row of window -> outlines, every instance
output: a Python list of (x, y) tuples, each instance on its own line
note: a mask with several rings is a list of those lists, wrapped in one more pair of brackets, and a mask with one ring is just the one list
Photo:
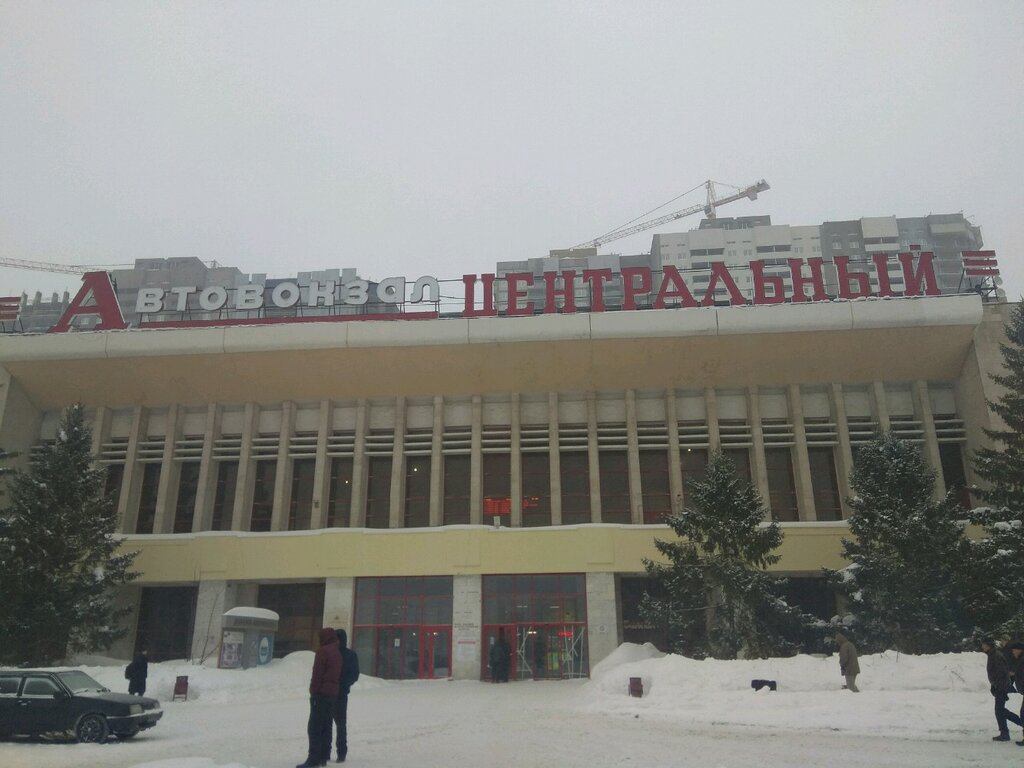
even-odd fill
[[(366, 463), (364, 509), (354, 510), (354, 460), (351, 456), (330, 458), (325, 527), (352, 527), (362, 518), (367, 528), (390, 528), (392, 475), (397, 471), (405, 473), (400, 526), (409, 528), (430, 526), (432, 456), (407, 456), (400, 467), (391, 456), (368, 456)], [(521, 520), (525, 528), (552, 525), (551, 461), (548, 452), (519, 453), (522, 501)], [(562, 524), (593, 523), (589, 454), (584, 451), (564, 451), (558, 454)], [(623, 450), (600, 450), (597, 469), (602, 523), (631, 523), (629, 455)], [(469, 524), (472, 504), (472, 464), (470, 455), (444, 455), (440, 473), (441, 524)], [(644, 523), (659, 523), (671, 510), (670, 472), (668, 451), (648, 449), (639, 451), (641, 503)], [(769, 493), (767, 501), (774, 519), (790, 521), (801, 519), (790, 447), (766, 447), (764, 453)], [(814, 516), (821, 521), (842, 518), (833, 448), (812, 446), (808, 451), (815, 502)], [(485, 516), (511, 513), (511, 453), (491, 453), (481, 455), (482, 507)], [(291, 459), (291, 484), (287, 510), (287, 530), (308, 530), (312, 525), (315, 459)], [(254, 462), (248, 531), (271, 531), (277, 469), (276, 458)], [(209, 529), (231, 530), (239, 477), (238, 460), (215, 461), (215, 483)], [(199, 461), (178, 462), (178, 483), (172, 506), (172, 533), (193, 532), (200, 467)], [(142, 464), (141, 490), (134, 533), (153, 534), (162, 463)], [(682, 451), (680, 469), (684, 483), (702, 477), (709, 451), (699, 448)], [(730, 448), (725, 451), (743, 477), (752, 480), (750, 449)], [(108, 492), (117, 495), (122, 487), (123, 465), (117, 464), (108, 467)]]

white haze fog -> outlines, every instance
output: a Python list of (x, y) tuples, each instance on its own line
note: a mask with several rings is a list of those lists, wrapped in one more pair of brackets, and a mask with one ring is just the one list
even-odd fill
[[(596, 237), (709, 178), (743, 186), (763, 177), (773, 186), (757, 202), (734, 202), (721, 215), (770, 214), (776, 223), (795, 225), (869, 216), (962, 212), (982, 226), (986, 247), (997, 250), (1009, 298), (1024, 293), (1021, 126), (1024, 121), (1024, 5), (1017, 0), (974, 2), (515, 2), (59, 2), (0, 0), (0, 257), (78, 264), (130, 264), (139, 257), (193, 256), (279, 277), (327, 267), (355, 267), (365, 277), (436, 275), (442, 279), (491, 270), (496, 261), (531, 258)], [(77, 276), (0, 268), (0, 294), (77, 289)], [(605, 247), (620, 254), (649, 251), (653, 230)], [(683, 231), (700, 224), (696, 216), (654, 231)], [(699, 193), (672, 208), (701, 201)]]

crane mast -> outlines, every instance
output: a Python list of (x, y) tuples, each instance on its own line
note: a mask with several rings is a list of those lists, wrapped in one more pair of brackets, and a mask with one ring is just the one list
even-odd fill
[(706, 189), (706, 203), (695, 205), (652, 219), (635, 224), (622, 226), (590, 241), (574, 246), (572, 250), (599, 246), (661, 225), (702, 211), (710, 219), (716, 218), (716, 209), (722, 206), (740, 199), (747, 198), (751, 200), (757, 199), (758, 193), (770, 189), (770, 185), (763, 179), (724, 197), (718, 197), (714, 186), (716, 182), (708, 180), (702, 184)]

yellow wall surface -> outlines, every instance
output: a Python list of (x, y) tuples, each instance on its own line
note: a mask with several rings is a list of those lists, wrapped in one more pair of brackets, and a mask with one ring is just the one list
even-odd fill
[[(653, 539), (671, 537), (670, 529), (658, 526), (593, 526), (521, 529), (480, 527), (374, 531), (337, 529), (289, 534), (257, 534), (222, 532), (182, 536), (129, 536), (124, 548), (140, 552), (134, 567), (142, 573), (140, 584), (188, 583), (209, 580), (245, 581), (306, 580), (328, 577), (519, 573), (586, 572), (642, 573), (644, 557), (657, 558)], [(821, 567), (839, 568), (845, 564), (840, 555), (841, 538), (849, 533), (844, 523), (784, 525), (785, 539), (779, 552), (783, 559), (772, 570), (791, 572), (817, 572)]]

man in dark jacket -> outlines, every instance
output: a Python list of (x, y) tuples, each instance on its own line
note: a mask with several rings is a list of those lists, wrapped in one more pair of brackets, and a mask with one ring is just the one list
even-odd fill
[(343, 663), (338, 697), (336, 701), (334, 712), (334, 720), (336, 727), (336, 734), (335, 738), (337, 754), (337, 762), (345, 762), (347, 755), (347, 710), (348, 696), (352, 686), (359, 678), (359, 666), (357, 654), (347, 647), (347, 632), (343, 629), (338, 629), (336, 634)]
[(504, 682), (508, 682), (509, 674), (511, 650), (509, 644), (505, 639), (504, 628), (500, 626), (498, 638), (490, 650), (489, 654), (489, 658), (492, 674), (492, 681), (497, 683)]
[[(1009, 663), (1012, 678), (1018, 692), (1024, 694), (1024, 642), (1013, 642), (1008, 648), (1010, 654)], [(1022, 701), (1020, 715), (1020, 720), (1024, 725), (1024, 701)], [(1017, 746), (1024, 746), (1024, 739), (1016, 742)]]
[(1005, 705), (1010, 689), (1010, 674), (1008, 661), (992, 638), (987, 637), (981, 640), (981, 649), (987, 656), (987, 673), (990, 684), (990, 691), (994, 698), (994, 710), (999, 732), (997, 736), (992, 737), (994, 741), (1010, 741), (1007, 720), (1021, 726), (1021, 719), (1014, 713), (1006, 709)]
[(319, 632), (320, 646), (315, 654), (309, 690), (310, 696), (310, 712), (307, 729), (308, 737), (308, 754), (305, 761), (295, 768), (309, 768), (326, 765), (330, 755), (332, 719), (334, 707), (339, 691), (343, 663), (334, 628), (322, 628)]
[(142, 650), (134, 656), (133, 661), (128, 664), (125, 670), (125, 676), (129, 681), (128, 693), (131, 694), (141, 696), (145, 694), (148, 671), (148, 658), (145, 650)]

